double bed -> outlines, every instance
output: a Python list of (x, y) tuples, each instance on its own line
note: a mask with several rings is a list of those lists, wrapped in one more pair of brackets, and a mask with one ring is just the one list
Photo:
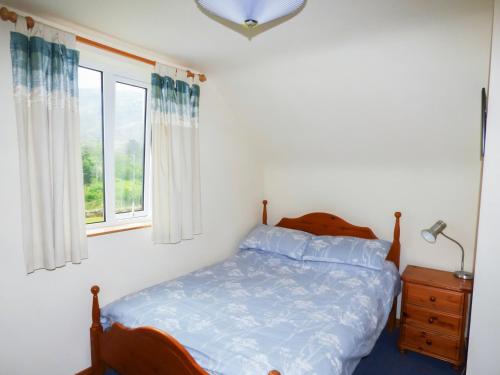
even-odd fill
[[(387, 258), (380, 270), (372, 269), (346, 264), (300, 260), (256, 249), (241, 250), (233, 256), (218, 264), (198, 270), (180, 278), (162, 283), (124, 297), (100, 309), (98, 302), (99, 287), (93, 286), (93, 320), (91, 332), (92, 373), (102, 374), (105, 368), (112, 368), (122, 375), (133, 374), (195, 374), (240, 375), (275, 374), (289, 375), (310, 374), (352, 374), (360, 359), (369, 354), (385, 325), (392, 329), (395, 319), (395, 299), (400, 292), (399, 263), (399, 223), (400, 213), (396, 213), (394, 236)], [(368, 239), (378, 238), (369, 228), (354, 226), (333, 215), (321, 213), (313, 213), (294, 219), (282, 219), (277, 226), (319, 235), (358, 237)], [(264, 202), (263, 223), (267, 224), (266, 202)]]

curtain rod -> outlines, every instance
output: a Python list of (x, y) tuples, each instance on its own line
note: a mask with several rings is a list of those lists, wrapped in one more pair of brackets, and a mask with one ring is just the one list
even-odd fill
[[(137, 55), (133, 54), (87, 38), (77, 35), (76, 37), (76, 41), (105, 51), (109, 52), (132, 59), (149, 65), (156, 66), (156, 61)], [(5, 21), (10, 21), (16, 24), (18, 17), (17, 13), (13, 11), (9, 11), (5, 6), (0, 9), (0, 18)], [(187, 78), (193, 78), (198, 75), (200, 82), (205, 82), (207, 79), (205, 74), (197, 74), (196, 74), (187, 69)], [(34, 27), (35, 23), (34, 19), (29, 16), (24, 19), (26, 19), (27, 28), (31, 29)]]

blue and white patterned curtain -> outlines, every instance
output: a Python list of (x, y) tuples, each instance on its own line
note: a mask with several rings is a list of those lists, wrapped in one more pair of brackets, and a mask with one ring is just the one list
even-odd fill
[(38, 269), (53, 269), (64, 266), (66, 262), (80, 263), (82, 259), (87, 257), (86, 235), (85, 231), (83, 181), (79, 131), (78, 86), (78, 71), (79, 53), (75, 49), (75, 36), (54, 29), (39, 23), (30, 31), (26, 30), (24, 20), (18, 20), (16, 31), (11, 33), (11, 52), (20, 162), (22, 209), (23, 245), (28, 273)]
[(199, 108), (200, 88), (198, 83), (193, 79), (188, 80), (185, 72), (163, 66), (157, 64), (156, 72), (152, 74), (152, 99), (151, 114), (152, 136), (152, 172), (153, 194), (153, 239), (155, 243), (175, 243), (185, 239), (192, 239), (195, 234), (201, 233), (201, 203), (198, 129), (199, 125)]

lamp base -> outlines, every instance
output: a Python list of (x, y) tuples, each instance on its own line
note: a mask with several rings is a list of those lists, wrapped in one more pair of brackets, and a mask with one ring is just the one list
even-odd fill
[(456, 271), (454, 272), (454, 276), (460, 279), (466, 280), (470, 280), (474, 278), (473, 274), (472, 273), (461, 270), (462, 271)]

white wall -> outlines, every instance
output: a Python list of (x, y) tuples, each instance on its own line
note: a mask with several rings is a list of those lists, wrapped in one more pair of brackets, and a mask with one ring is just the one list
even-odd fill
[[(490, 45), (493, 4), (492, 0), (391, 1), (356, 1), (357, 10), (338, 2), (310, 2), (294, 22), (322, 27), (317, 39), (298, 45), (296, 39), (290, 40), (288, 52), (253, 61), (247, 66), (226, 67), (220, 72), (222, 87), (234, 108), (250, 125), (259, 137), (261, 151), (266, 158), (264, 171), (265, 193), (272, 219), (302, 214), (312, 210), (331, 211), (356, 224), (371, 226), (382, 238), (392, 238), (393, 211), (402, 210), (402, 270), (408, 263), (450, 270), (460, 268), (460, 249), (443, 237), (434, 245), (427, 244), (420, 236), (420, 230), (441, 219), (448, 223), (447, 233), (462, 243), (466, 251), (466, 269), (472, 269), (480, 183), (480, 90), (488, 85)], [(278, 27), (268, 36), (264, 33), (253, 41), (256, 48), (280, 32)], [(323, 16), (326, 11), (333, 21), (326, 23)]]
[(193, 240), (170, 246), (153, 246), (150, 230), (137, 230), (89, 239), (89, 258), (80, 265), (70, 265), (54, 271), (39, 271), (26, 276), (21, 244), (20, 192), (17, 140), (12, 92), (9, 40), (10, 23), (0, 21), (0, 112), (1, 116), (0, 137), (0, 168), (2, 179), (0, 186), (0, 205), (4, 213), (0, 218), (0, 257), (1, 261), (0, 284), (0, 374), (16, 375), (41, 374), (68, 375), (89, 366), (88, 329), (90, 325), (90, 286), (97, 283), (102, 287), (101, 300), (104, 304), (125, 294), (185, 273), (225, 258), (234, 250), (239, 239), (259, 220), (262, 195), (260, 168), (246, 133), (240, 129), (212, 78), (202, 86), (201, 109), (201, 155), (204, 234)]
[(420, 236), (420, 230), (433, 224), (439, 218), (448, 223), (448, 234), (458, 239), (466, 249), (466, 268), (471, 269), (474, 245), (479, 178), (479, 167), (473, 164), (468, 166), (444, 165), (429, 167), (422, 165), (407, 167), (403, 165), (378, 165), (366, 164), (339, 166), (329, 166), (321, 163), (314, 167), (301, 165), (293, 166), (268, 166), (265, 170), (265, 195), (269, 200), (269, 210), (271, 222), (275, 222), (282, 216), (295, 217), (307, 212), (318, 211), (332, 212), (354, 224), (371, 227), (380, 238), (391, 240), (393, 236), (394, 220), (393, 212), (401, 210), (401, 271), (408, 264), (413, 264), (449, 270), (460, 269), (460, 250), (452, 243), (441, 237), (435, 245), (427, 244)]
[(484, 162), (483, 177), (475, 270), (474, 293), (471, 313), (470, 344), (467, 372), (470, 375), (500, 375), (500, 344), (499, 340), (500, 334), (500, 293), (498, 287), (500, 283), (500, 274), (499, 270), (500, 260), (500, 233), (499, 229), (500, 219), (500, 58), (500, 0), (495, 0), (495, 18), (493, 34), (489, 107), (486, 153)]

